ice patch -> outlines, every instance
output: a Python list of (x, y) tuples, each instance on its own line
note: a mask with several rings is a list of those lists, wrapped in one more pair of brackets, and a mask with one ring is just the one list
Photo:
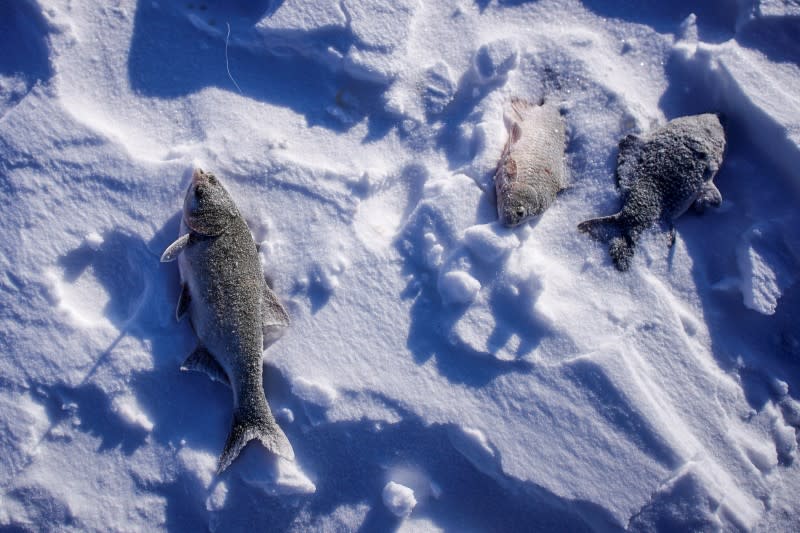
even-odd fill
[(292, 392), (302, 400), (309, 403), (325, 408), (331, 407), (338, 397), (338, 393), (334, 388), (327, 384), (322, 382), (310, 380), (302, 377), (298, 377), (292, 381)]
[(410, 515), (417, 503), (413, 490), (410, 488), (390, 480), (385, 486), (382, 493), (382, 499), (387, 508), (395, 515), (400, 518), (406, 518)]

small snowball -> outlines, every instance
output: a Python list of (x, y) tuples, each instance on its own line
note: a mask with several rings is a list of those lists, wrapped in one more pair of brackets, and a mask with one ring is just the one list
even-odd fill
[(331, 406), (338, 397), (338, 392), (329, 385), (299, 377), (294, 380), (292, 386), (292, 392), (304, 401), (326, 408)]
[(481, 288), (480, 282), (469, 274), (462, 271), (451, 271), (443, 275), (439, 281), (439, 291), (442, 298), (445, 303), (451, 303), (462, 304), (472, 302)]
[(384, 487), (382, 495), (383, 502), (390, 511), (398, 517), (405, 518), (409, 516), (417, 503), (412, 489), (403, 485), (391, 481)]
[(278, 418), (285, 422), (290, 424), (293, 423), (295, 418), (292, 410), (288, 408), (282, 408), (277, 410), (276, 414)]
[(104, 241), (103, 237), (99, 233), (95, 232), (91, 232), (85, 236), (84, 241), (89, 248), (95, 251), (99, 250), (102, 245)]
[(426, 255), (426, 261), (428, 265), (431, 269), (435, 269), (442, 265), (443, 261), (443, 257), (444, 249), (440, 244), (434, 244), (428, 251)]

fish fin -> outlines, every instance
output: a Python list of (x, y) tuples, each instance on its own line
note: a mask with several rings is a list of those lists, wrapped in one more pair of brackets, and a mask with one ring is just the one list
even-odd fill
[(218, 460), (217, 474), (221, 474), (234, 461), (246, 444), (252, 440), (258, 439), (266, 449), (274, 454), (293, 461), (295, 457), (293, 449), (286, 436), (269, 411), (263, 412), (257, 412), (258, 410), (238, 408), (234, 410), (232, 426), (223, 451)]
[(263, 345), (264, 350), (282, 335), (284, 329), (291, 323), (288, 314), (285, 309), (267, 283), (264, 284), (263, 307), (262, 327), (263, 333)]
[(607, 242), (616, 237), (620, 236), (623, 232), (619, 222), (619, 214), (588, 220), (583, 222), (578, 225), (578, 230), (582, 232), (587, 233), (593, 238), (603, 242)]
[(665, 240), (669, 248), (673, 247), (675, 243), (677, 238), (677, 234), (676, 229), (674, 225), (671, 221), (664, 221), (661, 223), (661, 227), (664, 233)]
[(632, 238), (626, 235), (612, 238), (609, 244), (609, 252), (616, 268), (620, 271), (626, 271), (630, 268), (634, 254), (634, 242)]
[(287, 312), (274, 293), (265, 282), (264, 286), (263, 305), (264, 314), (263, 321), (263, 326), (279, 326), (286, 327), (291, 323)]
[(196, 349), (189, 355), (180, 367), (182, 371), (187, 371), (191, 370), (205, 373), (213, 380), (218, 381), (226, 385), (230, 386), (230, 382), (226, 373), (219, 363), (214, 358), (202, 345), (198, 345)]
[(191, 299), (187, 283), (181, 283), (181, 291), (176, 309), (176, 318), (179, 322), (181, 320), (188, 310), (189, 304)]
[[(524, 115), (530, 108), (538, 106), (535, 104), (533, 104), (529, 101), (522, 98), (516, 97), (511, 97), (511, 108), (514, 113), (519, 120), (524, 120)], [(544, 104), (544, 100), (542, 97), (541, 101), (540, 105)]]
[(636, 166), (643, 142), (637, 135), (630, 134), (621, 140), (618, 145), (617, 166), (615, 174), (616, 185), (623, 191), (629, 191), (637, 179)]
[(703, 213), (709, 207), (718, 207), (722, 202), (722, 197), (720, 192), (711, 180), (705, 182), (701, 190), (692, 205), (693, 210), (698, 213)]
[(161, 262), (169, 262), (174, 261), (181, 252), (188, 246), (189, 242), (190, 234), (188, 233), (181, 236), (175, 241), (165, 250), (160, 259)]

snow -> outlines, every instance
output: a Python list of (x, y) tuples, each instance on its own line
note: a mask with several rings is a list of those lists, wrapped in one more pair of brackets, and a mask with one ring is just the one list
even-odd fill
[[(800, 52), (796, 3), (769, 0), (654, 3), (599, 0), (505, 0), (206, 2), (20, 0), (0, 3), (0, 187), (4, 200), (0, 244), (0, 528), (12, 530), (356, 530), (373, 531), (662, 530), (787, 531), (799, 529), (797, 431), (800, 426), (800, 227), (796, 213), (800, 192)], [(296, 452), (296, 462), (278, 459), (253, 442), (222, 476), (214, 468), (230, 426), (231, 390), (201, 373), (182, 373), (179, 366), (197, 343), (189, 323), (174, 321), (180, 282), (175, 264), (159, 264), (160, 253), (177, 237), (184, 191), (194, 167), (216, 172), (235, 199), (258, 243), (265, 274), (289, 312), (292, 325), (264, 352), (266, 398)], [(700, 112), (721, 112), (729, 142), (716, 182), (724, 198), (719, 210), (679, 217), (672, 249), (656, 231), (643, 236), (629, 273), (616, 272), (604, 247), (576, 231), (577, 223), (620, 207), (613, 179), (617, 144), (626, 134), (646, 132), (672, 118)], [(508, 134), (503, 116), (512, 97), (554, 100), (566, 117), (570, 185), (541, 217), (517, 229), (498, 224), (491, 177)]]
[(382, 493), (383, 501), (389, 510), (395, 515), (402, 518), (409, 516), (417, 503), (412, 489), (396, 482), (390, 481), (384, 488)]

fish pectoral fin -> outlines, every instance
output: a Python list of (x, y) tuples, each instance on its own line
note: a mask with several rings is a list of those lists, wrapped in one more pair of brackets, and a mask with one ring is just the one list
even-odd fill
[(662, 231), (663, 230), (666, 242), (669, 248), (673, 247), (676, 241), (677, 237), (676, 229), (674, 225), (671, 221), (663, 221), (661, 224)]
[(174, 261), (181, 252), (188, 246), (189, 242), (190, 234), (188, 233), (181, 236), (175, 241), (165, 250), (160, 259), (161, 262), (169, 262)]
[(522, 136), (522, 129), (518, 122), (514, 122), (511, 128), (510, 137), (510, 144), (517, 143)]
[(181, 291), (176, 309), (176, 318), (179, 322), (181, 320), (188, 310), (189, 304), (191, 299), (187, 283), (182, 283), (181, 287)]
[(703, 213), (709, 207), (718, 207), (722, 202), (722, 197), (720, 192), (712, 181), (709, 180), (704, 183), (702, 188), (692, 205), (693, 210), (698, 213)]
[(197, 371), (206, 373), (211, 379), (225, 384), (230, 386), (230, 382), (227, 375), (224, 370), (211, 354), (202, 345), (198, 345), (198, 347), (191, 353), (180, 367), (182, 371)]

